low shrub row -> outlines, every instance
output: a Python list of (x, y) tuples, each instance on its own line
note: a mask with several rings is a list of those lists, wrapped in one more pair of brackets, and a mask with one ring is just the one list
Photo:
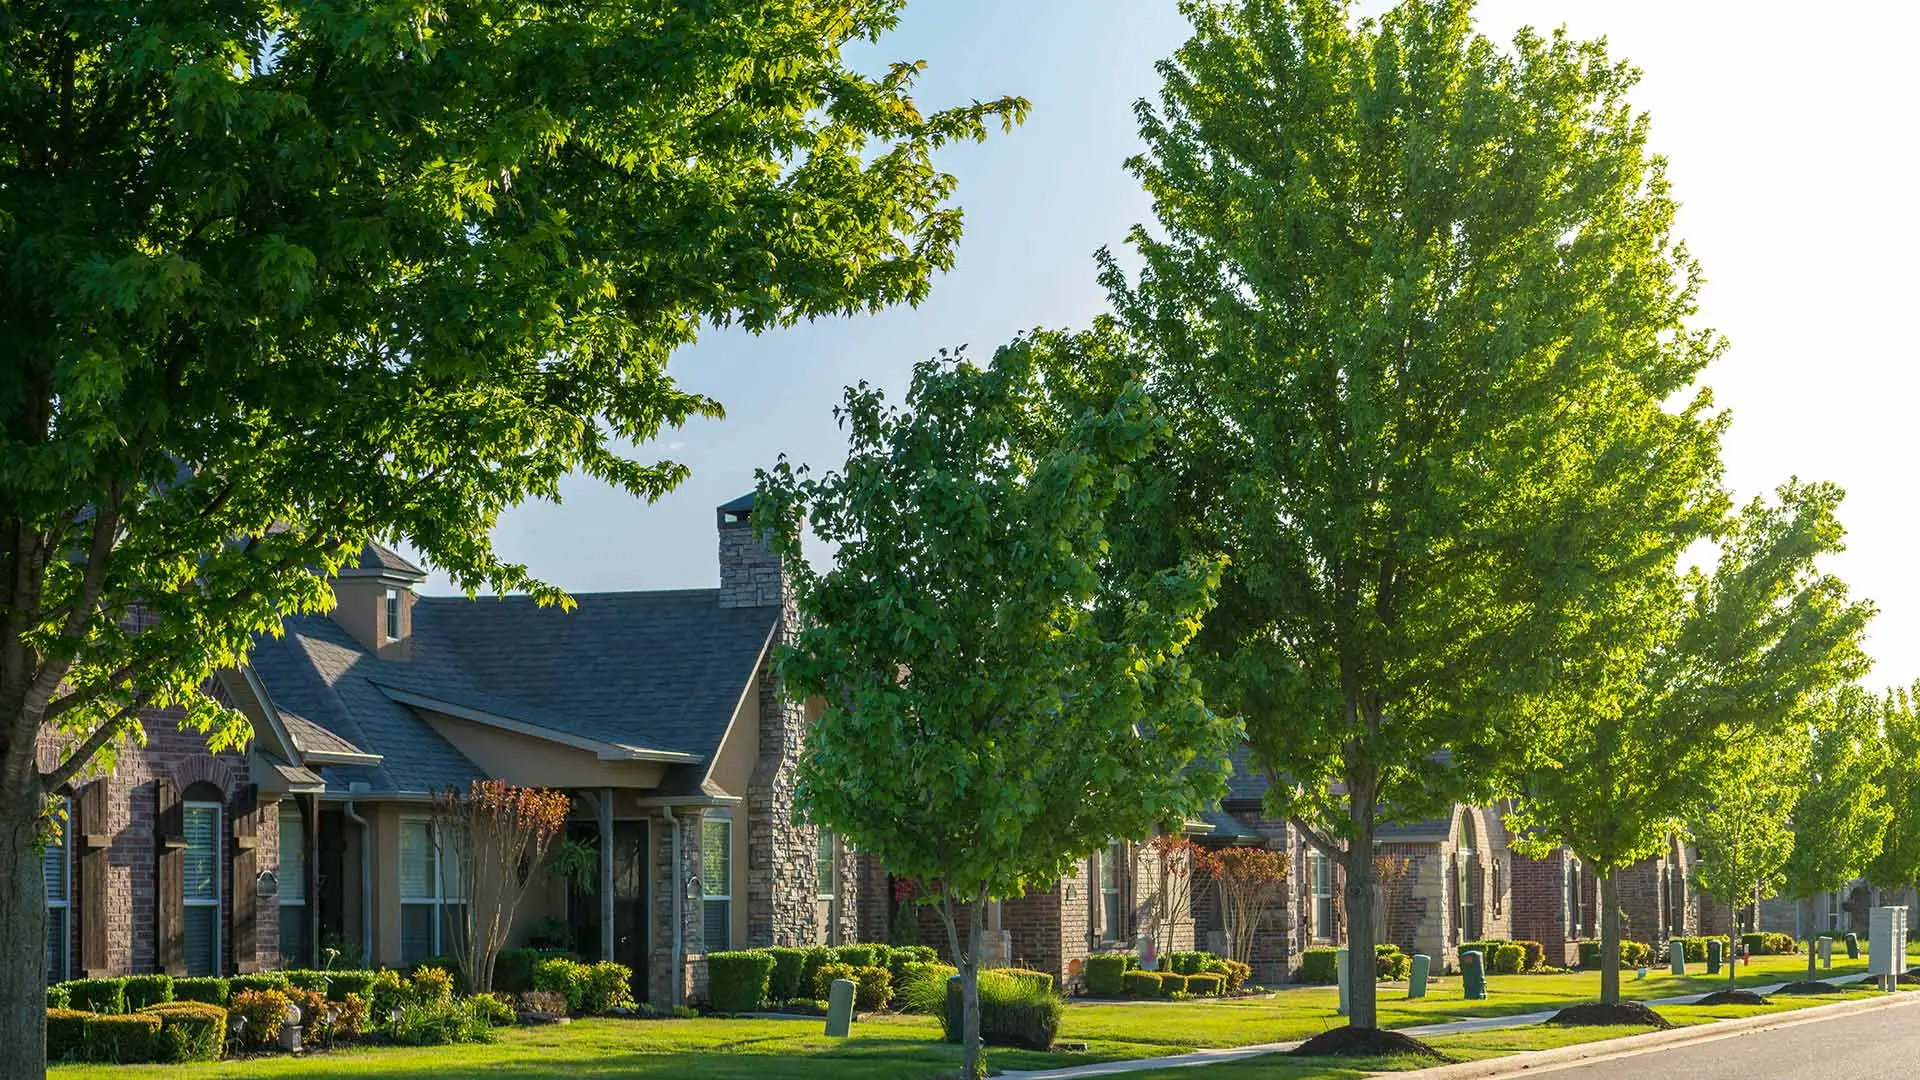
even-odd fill
[(625, 965), (606, 961), (588, 964), (563, 956), (551, 956), (534, 963), (529, 981), (533, 990), (555, 994), (565, 1001), (569, 1013), (588, 1015), (605, 1015), (616, 1009), (631, 1009), (636, 1006), (631, 987), (632, 971)]
[[(1065, 1002), (1054, 989), (1050, 977), (1043, 982), (1031, 977), (1039, 973), (1010, 969), (980, 971), (978, 977), (979, 1027), (982, 1043), (992, 1046), (1008, 1046), (1041, 1051), (1050, 1050), (1060, 1025)], [(963, 997), (958, 979), (948, 982), (945, 1007), (941, 1015), (945, 1041), (957, 1043), (963, 1040)]]
[(1799, 952), (1797, 943), (1792, 935), (1772, 932), (1742, 934), (1742, 944), (1750, 955), (1790, 955)]
[(308, 969), (256, 973), (231, 977), (173, 977), (163, 974), (77, 979), (47, 987), (47, 1008), (68, 1009), (99, 1015), (118, 1015), (140, 1012), (152, 1006), (177, 1002), (194, 1002), (226, 1007), (237, 992), (298, 989), (322, 994), (327, 1001), (342, 1002), (350, 993), (368, 997), (377, 973), (369, 970), (313, 971)]
[(940, 956), (935, 949), (926, 946), (851, 945), (807, 948), (777, 947), (714, 953), (708, 955), (709, 1003), (717, 1013), (752, 1012), (766, 1005), (798, 1000), (825, 1000), (833, 979), (846, 978), (856, 983), (856, 1007), (867, 1012), (885, 1008), (905, 983), (908, 967), (935, 963)]
[[(1619, 942), (1619, 967), (1623, 970), (1636, 968), (1651, 964), (1654, 950), (1648, 943), (1626, 940)], [(1601, 943), (1596, 940), (1582, 940), (1578, 944), (1579, 967), (1583, 970), (1597, 970), (1601, 965)]]
[[(1337, 982), (1337, 948), (1318, 945), (1304, 950), (1298, 980), (1303, 983), (1328, 984)], [(1383, 944), (1375, 946), (1375, 976), (1377, 980), (1403, 980), (1410, 977), (1412, 958), (1396, 945)]]
[(1461, 944), (1461, 951), (1473, 950), (1481, 952), (1488, 974), (1520, 974), (1538, 972), (1545, 966), (1545, 947), (1541, 942), (1528, 940), (1486, 939)]
[[(1187, 979), (1195, 975), (1218, 976), (1219, 982), (1217, 989), (1209, 980), (1200, 984), (1205, 990), (1183, 984), (1181, 992), (1195, 994), (1238, 993), (1251, 973), (1250, 966), (1235, 961), (1225, 960), (1205, 952), (1169, 952), (1162, 958), (1167, 961), (1158, 972), (1165, 984), (1167, 974)], [(1097, 997), (1141, 996), (1136, 988), (1146, 984), (1136, 979), (1131, 985), (1127, 980), (1128, 973), (1139, 970), (1138, 956), (1131, 953), (1102, 953), (1088, 956), (1083, 965), (1082, 984), (1086, 995)]]
[(205, 1062), (219, 1060), (227, 1042), (228, 1011), (221, 1007), (197, 1002), (157, 1002), (131, 1013), (103, 1014), (67, 1009), (47, 1010), (46, 1060), (116, 1064)]

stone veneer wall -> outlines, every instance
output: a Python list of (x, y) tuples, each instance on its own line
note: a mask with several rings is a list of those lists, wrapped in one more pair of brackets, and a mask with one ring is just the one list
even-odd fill
[[(748, 908), (747, 946), (816, 944), (825, 941), (827, 927), (820, 924), (816, 900), (819, 875), (816, 832), (811, 826), (793, 825), (795, 774), (807, 720), (804, 706), (787, 698), (773, 669), (773, 650), (795, 639), (798, 609), (778, 557), (765, 541), (755, 536), (750, 524), (721, 513), (718, 524), (720, 584), (719, 602), (722, 607), (778, 607), (780, 611), (772, 645), (757, 677), (760, 722), (759, 755), (748, 789), (748, 860), (745, 897)], [(857, 898), (843, 897), (842, 939), (858, 940)], [(841, 881), (848, 885), (855, 880), (843, 865)]]
[[(663, 814), (654, 818), (649, 827), (654, 871), (650, 896), (652, 933), (648, 993), (651, 1003), (661, 1007), (704, 999), (707, 987), (704, 930), (700, 899), (688, 896), (688, 882), (700, 875), (703, 813), (696, 808), (677, 808), (672, 822)], [(684, 966), (679, 973), (678, 997), (673, 996), (676, 973), (673, 966), (673, 904), (676, 891), (681, 897), (681, 924)], [(680, 860), (676, 866), (673, 856), (673, 833), (677, 827), (681, 841)]]
[[(156, 780), (163, 776), (172, 778), (183, 793), (196, 781), (206, 780), (222, 791), (226, 805), (222, 820), (223, 853), (220, 972), (233, 971), (232, 899), (238, 887), (256, 890), (256, 963), (261, 969), (279, 968), (277, 895), (261, 893), (258, 881), (233, 881), (232, 803), (249, 779), (247, 757), (243, 752), (211, 753), (203, 735), (179, 729), (180, 709), (143, 712), (146, 746), (121, 748), (112, 774), (73, 784), (74, 799), (87, 784), (108, 784), (107, 829), (109, 836), (105, 915), (106, 967), (93, 973), (117, 975), (153, 972), (156, 968), (157, 915), (154, 819), (157, 809)], [(81, 852), (74, 844), (70, 848), (72, 914), (69, 963), (72, 976), (82, 977), (80, 945), (85, 904), (81, 894)], [(267, 806), (257, 826), (256, 871), (278, 874), (278, 814), (275, 806)], [(59, 737), (44, 731), (36, 742), (42, 768), (51, 768), (59, 761)]]

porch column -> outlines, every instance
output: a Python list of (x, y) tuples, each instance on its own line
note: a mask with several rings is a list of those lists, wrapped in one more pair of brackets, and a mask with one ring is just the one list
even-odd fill
[(308, 924), (306, 956), (300, 959), (309, 967), (321, 963), (320, 910), (320, 813), (319, 794), (306, 795), (303, 821), (306, 828), (305, 847), (305, 879), (303, 886), (307, 900), (306, 919)]
[(600, 861), (600, 884), (599, 888), (601, 961), (613, 961), (615, 948), (614, 879), (613, 788), (602, 788), (599, 793), (597, 809)]

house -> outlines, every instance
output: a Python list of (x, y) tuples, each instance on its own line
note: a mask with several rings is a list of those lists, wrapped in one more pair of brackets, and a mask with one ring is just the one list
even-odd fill
[(1840, 889), (1818, 893), (1811, 897), (1797, 899), (1778, 897), (1763, 899), (1747, 912), (1752, 925), (1761, 931), (1789, 933), (1798, 939), (1853, 933), (1865, 938), (1869, 931), (1871, 908), (1878, 906), (1904, 906), (1908, 908), (1910, 921), (1920, 918), (1920, 892), (1910, 888), (1894, 890), (1879, 888), (1862, 878), (1856, 878)]
[(640, 999), (674, 1004), (702, 993), (706, 952), (754, 945), (852, 942), (860, 933), (855, 861), (834, 836), (793, 821), (794, 768), (811, 709), (787, 700), (772, 669), (773, 649), (794, 632), (794, 600), (777, 557), (750, 529), (751, 496), (717, 507), (719, 588), (577, 595), (575, 611), (541, 607), (524, 597), (474, 600), (416, 595), (423, 571), (377, 544), (337, 577), (331, 614), (287, 617), (282, 636), (259, 640), (247, 668), (221, 674), (214, 691), (252, 718), (256, 739), (245, 753), (214, 754), (162, 717), (150, 718), (147, 750), (123, 755), (115, 774), (77, 789), (73, 844), (49, 849), (49, 867), (64, 867), (49, 903), (70, 912), (48, 948), (56, 976), (73, 971), (208, 973), (316, 963), (325, 947), (372, 964), (401, 966), (450, 952), (449, 915), (462, 909), (452, 846), (437, 843), (431, 798), (484, 777), (567, 792), (574, 807), (565, 834), (597, 855), (597, 887), (583, 890), (543, 873), (520, 906), (512, 941), (565, 939), (581, 955), (629, 964)]

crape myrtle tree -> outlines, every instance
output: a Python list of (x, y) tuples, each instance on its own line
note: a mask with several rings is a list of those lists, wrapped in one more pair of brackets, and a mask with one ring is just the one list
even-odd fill
[[(142, 710), (171, 707), (221, 749), (247, 739), (245, 723), (200, 693), (210, 672), (241, 662), (254, 635), (331, 602), (325, 578), (373, 536), (408, 541), (461, 586), (560, 596), (493, 552), (489, 531), (501, 511), (579, 472), (645, 499), (670, 490), (686, 473), (677, 463), (634, 459), (630, 447), (721, 405), (675, 386), (666, 360), (708, 323), (760, 329), (920, 299), (952, 258), (961, 223), (935, 149), (1022, 114), (1017, 98), (922, 113), (912, 100), (913, 64), (866, 76), (842, 63), (843, 47), (891, 27), (898, 0), (714, 0), (696, 5), (508, 1), (162, 4), (25, 0), (0, 14), (0, 1047), (42, 1046), (45, 906), (35, 843), (47, 794), (111, 763), (113, 748), (140, 739)], [(0, 1078), (42, 1076), (39, 1054), (0, 1055)]]
[[(1806, 768), (1791, 815), (1794, 845), (1783, 869), (1782, 895), (1802, 901), (1844, 888), (1864, 874), (1880, 850), (1893, 816), (1884, 785), (1888, 744), (1882, 729), (1884, 701), (1855, 684), (1847, 684), (1813, 701), (1795, 725), (1803, 725), (1808, 742)], [(1813, 957), (1809, 953), (1809, 982), (1814, 978)]]
[[(894, 408), (866, 384), (848, 390), (838, 414), (851, 444), (844, 466), (819, 477), (785, 462), (762, 475), (755, 515), (793, 565), (803, 628), (778, 663), (789, 691), (825, 704), (801, 751), (796, 802), (806, 815), (929, 890), (962, 979), (965, 1075), (984, 1075), (979, 1035), (978, 966), (987, 902), (1054, 885), (1082, 859), (1116, 838), (1141, 837), (1197, 811), (1225, 790), (1222, 767), (1239, 726), (1206, 710), (1184, 653), (1219, 579), (1219, 559), (1192, 559), (1147, 572), (1124, 571), (1110, 556), (1109, 521), (1122, 511), (1135, 468), (1164, 428), (1137, 385), (1114, 380), (1104, 338), (1041, 333), (1006, 346), (983, 368), (949, 353), (917, 365), (903, 405)], [(814, 573), (799, 556), (803, 529), (837, 549), (833, 568)]]
[[(1272, 780), (1267, 806), (1341, 866), (1352, 957), (1372, 954), (1375, 835), (1382, 818), (1417, 819), (1481, 797), (1527, 732), (1509, 721), (1511, 706), (1546, 684), (1559, 645), (1577, 638), (1609, 582), (1669, 560), (1693, 534), (1701, 506), (1714, 503), (1719, 420), (1690, 382), (1720, 347), (1716, 336), (1691, 328), (1699, 271), (1670, 233), (1673, 210), (1662, 161), (1645, 150), (1646, 121), (1625, 103), (1635, 73), (1593, 44), (1523, 32), (1504, 50), (1474, 32), (1466, 0), (1412, 0), (1362, 21), (1340, 0), (1184, 3), (1194, 36), (1161, 67), (1163, 93), (1136, 108), (1147, 150), (1129, 163), (1153, 199), (1157, 226), (1134, 229), (1137, 273), (1103, 252), (1103, 276), (1119, 318), (1150, 363), (1152, 390), (1176, 431), (1126, 542), (1144, 566), (1165, 563), (1168, 550), (1226, 551), (1232, 562), (1198, 643), (1211, 706), (1244, 718), (1255, 764)], [(1376, 1027), (1374, 981), (1352, 979), (1351, 1026)]]
[(1895, 891), (1920, 886), (1920, 710), (1916, 709), (1920, 688), (1918, 683), (1914, 689), (1894, 688), (1881, 700), (1884, 753), (1879, 783), (1891, 815), (1864, 875), (1878, 890)]
[(506, 944), (522, 899), (563, 832), (571, 805), (565, 792), (512, 785), (501, 779), (472, 780), (466, 793), (450, 786), (434, 795), (431, 806), (435, 827), (430, 833), (441, 872), (443, 894), (465, 900), (449, 923), (454, 960), (466, 986), (477, 992), (492, 990), (496, 958)]
[[(1712, 573), (1659, 566), (1613, 591), (1562, 663), (1552, 685), (1529, 701), (1523, 715), (1536, 736), (1513, 787), (1525, 793), (1510, 821), (1516, 851), (1536, 858), (1564, 844), (1593, 868), (1600, 888), (1601, 1000), (1618, 1003), (1620, 922), (1617, 873), (1660, 852), (1689, 815), (1716, 801), (1734, 808), (1744, 796), (1741, 784), (1727, 782), (1725, 762), (1752, 759), (1744, 744), (1757, 739), (1772, 747), (1815, 698), (1859, 674), (1866, 664), (1858, 642), (1873, 608), (1849, 599), (1844, 582), (1820, 570), (1815, 561), (1840, 549), (1843, 533), (1835, 515), (1841, 492), (1830, 485), (1791, 483), (1772, 500), (1754, 500), (1715, 529), (1720, 548)], [(1793, 808), (1768, 805), (1785, 817)]]

